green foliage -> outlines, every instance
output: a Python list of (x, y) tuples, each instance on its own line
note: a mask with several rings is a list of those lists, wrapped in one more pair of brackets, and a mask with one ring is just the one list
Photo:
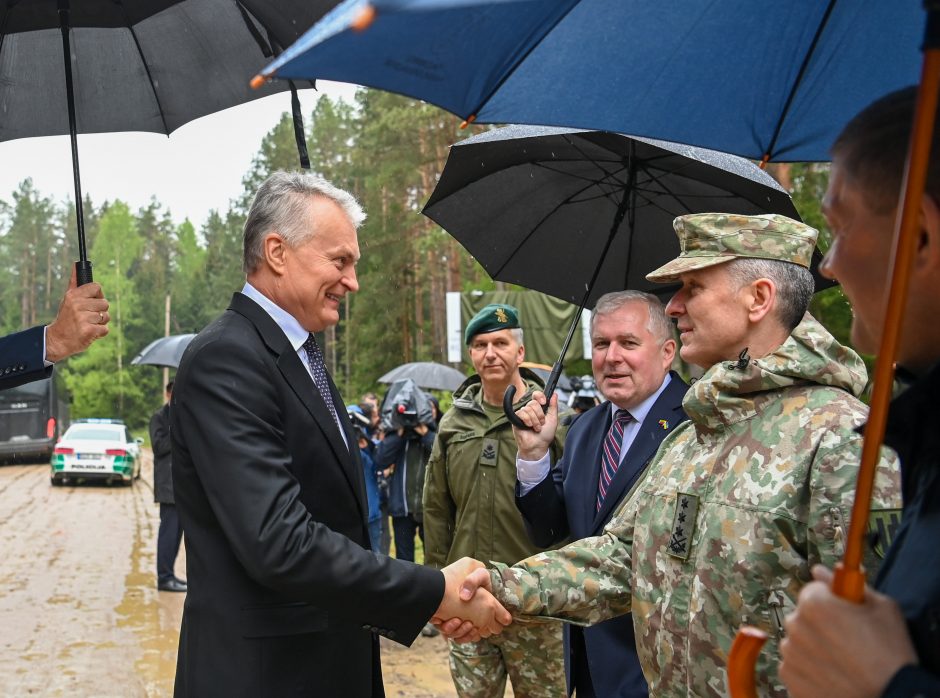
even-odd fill
[[(829, 170), (828, 164), (816, 163), (801, 163), (790, 165), (791, 194), (796, 208), (805, 222), (819, 230), (819, 247), (824, 252), (828, 249), (831, 242), (831, 232), (822, 211), (821, 204), (828, 184)], [(852, 313), (850, 304), (839, 286), (819, 292), (815, 295), (810, 306), (810, 311), (841, 343), (851, 346), (850, 335), (852, 320)], [(874, 365), (872, 358), (865, 356), (870, 376)]]

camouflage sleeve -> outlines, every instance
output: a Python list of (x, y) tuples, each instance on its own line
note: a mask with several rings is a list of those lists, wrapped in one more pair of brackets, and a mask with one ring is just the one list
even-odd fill
[(537, 554), (510, 567), (501, 563), (492, 563), (491, 580), (496, 597), (515, 616), (523, 620), (534, 617), (557, 619), (578, 625), (590, 625), (629, 612), (631, 608), (632, 565), (631, 561), (633, 513), (623, 512), (607, 526), (603, 535), (577, 541), (557, 550)]
[(439, 432), (433, 445), (426, 469), (422, 503), (423, 511), (424, 546), (425, 564), (437, 568), (446, 567), (448, 555), (452, 544), (456, 517), (456, 508), (448, 487), (446, 473), (446, 446)]
[[(811, 564), (819, 562), (831, 568), (843, 557), (853, 504), (861, 455), (862, 437), (854, 433), (844, 438), (832, 448), (820, 447), (812, 464), (808, 541), (808, 557)], [(892, 513), (899, 519), (901, 503), (899, 461), (892, 450), (882, 447), (873, 490), (869, 528), (876, 531), (880, 520), (891, 517)], [(869, 577), (874, 578), (883, 556), (883, 549), (866, 545), (864, 564)]]

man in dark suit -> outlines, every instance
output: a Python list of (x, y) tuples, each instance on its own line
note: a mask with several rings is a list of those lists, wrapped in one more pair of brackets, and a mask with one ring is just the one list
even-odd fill
[(50, 377), (55, 363), (84, 350), (94, 341), (108, 334), (109, 305), (98, 282), (77, 286), (74, 268), (69, 286), (60, 304), (56, 318), (47, 326), (38, 326), (0, 338), (0, 389), (12, 388), (25, 383)]
[(160, 521), (157, 539), (157, 585), (159, 591), (184, 592), (188, 589), (186, 583), (175, 576), (174, 569), (182, 537), (182, 530), (174, 501), (171, 465), (170, 408), (173, 386), (173, 381), (166, 384), (166, 403), (152, 415), (149, 426), (149, 430), (153, 455), (153, 479), (154, 501), (160, 505)]
[(313, 334), (337, 323), (342, 299), (359, 288), (355, 271), (359, 255), (356, 228), (365, 216), (351, 195), (310, 174), (278, 172), (261, 184), (249, 212), (244, 229), (244, 265), (248, 281), (227, 310), (190, 343), (177, 374), (171, 410), (172, 465), (176, 504), (186, 536), (188, 592), (181, 626), (175, 696), (383, 696), (378, 635), (404, 643), (412, 642), (429, 618), (455, 615), (474, 620), (476, 638), (500, 631), (510, 617), (490, 596), (479, 606), (458, 600), (458, 584), (471, 564), (464, 560), (441, 572), (370, 552), (364, 479), (355, 436), (340, 397), (328, 374)]
[[(519, 451), (517, 459), (517, 507), (522, 512), (530, 538), (537, 546), (548, 547), (570, 538), (578, 539), (599, 535), (621, 503), (637, 483), (665, 436), (686, 418), (681, 401), (688, 387), (670, 368), (677, 347), (662, 304), (655, 296), (634, 291), (605, 294), (598, 300), (591, 319), (592, 365), (595, 380), (606, 401), (574, 419), (566, 438), (563, 458), (551, 465), (547, 450), (557, 424), (547, 422), (539, 431), (514, 430)], [(636, 651), (632, 616), (624, 615), (588, 628), (565, 625), (566, 669), (569, 695), (576, 688), (578, 698), (640, 698), (648, 693)], [(532, 405), (519, 411), (521, 419), (527, 410), (541, 410), (545, 395), (536, 392)], [(604, 452), (612, 453), (610, 439), (616, 441), (617, 460), (605, 459)]]

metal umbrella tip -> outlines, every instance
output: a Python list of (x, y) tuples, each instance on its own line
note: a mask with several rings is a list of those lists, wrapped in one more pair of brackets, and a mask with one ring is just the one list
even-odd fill
[(258, 89), (262, 87), (268, 80), (268, 78), (262, 74), (258, 74), (251, 79), (250, 84), (251, 89)]
[(353, 21), (350, 26), (353, 31), (361, 32), (367, 29), (373, 22), (376, 16), (376, 11), (374, 6), (370, 4), (367, 4)]
[(461, 129), (465, 129), (476, 120), (476, 114), (471, 114), (467, 119), (462, 122), (459, 128)]

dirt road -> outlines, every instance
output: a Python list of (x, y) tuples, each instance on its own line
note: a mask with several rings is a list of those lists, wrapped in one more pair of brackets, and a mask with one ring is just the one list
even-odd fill
[[(47, 465), (6, 465), (0, 469), (0, 696), (77, 696), (126, 698), (171, 696), (183, 595), (157, 591), (154, 568), (158, 509), (152, 499), (152, 464), (147, 452), (142, 478), (131, 488), (97, 486), (51, 487)], [(455, 695), (447, 668), (445, 642), (440, 638), (419, 638), (411, 649), (383, 640), (383, 668), (387, 695), (419, 698), (443, 698)], [(185, 578), (185, 565), (181, 554), (177, 568), (178, 575)]]

